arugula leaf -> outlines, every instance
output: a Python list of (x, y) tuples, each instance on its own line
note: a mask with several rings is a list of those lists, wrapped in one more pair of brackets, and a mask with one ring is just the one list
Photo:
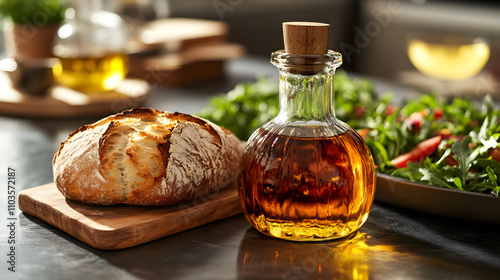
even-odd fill
[(452, 152), (451, 149), (446, 149), (443, 153), (441, 157), (436, 163), (437, 165), (441, 166), (445, 162), (447, 157), (451, 155)]
[(484, 158), (478, 158), (474, 160), (473, 164), (474, 168), (482, 169), (486, 170), (487, 167), (491, 168), (495, 173), (500, 174), (500, 162), (495, 161), (490, 159)]
[(499, 197), (500, 195), (500, 186), (498, 186), (494, 188), (491, 192), (494, 196)]
[(421, 180), (429, 182), (431, 185), (448, 188), (455, 189), (456, 189), (451, 183), (447, 181), (447, 180), (440, 171), (435, 168), (420, 168), (419, 171), (423, 176), (422, 176)]
[(420, 165), (417, 163), (412, 162), (408, 162), (407, 167), (394, 170), (390, 175), (404, 178), (408, 178), (413, 181), (417, 182), (421, 181), (423, 176), (424, 176), (420, 171)]
[[(470, 168), (472, 164), (473, 158), (471, 158), (469, 148), (468, 146), (470, 142), (470, 137), (466, 137), (461, 141), (454, 141), (451, 148), (454, 155), (453, 157), (457, 160), (460, 172), (460, 176), (454, 179), (455, 184), (459, 189), (463, 189), (463, 188), (466, 184), (467, 177), (467, 173)], [(457, 184), (456, 179), (460, 180), (460, 184)]]
[(454, 184), (456, 185), (458, 189), (463, 190), (462, 184), (462, 180), (458, 177), (455, 177), (453, 180)]

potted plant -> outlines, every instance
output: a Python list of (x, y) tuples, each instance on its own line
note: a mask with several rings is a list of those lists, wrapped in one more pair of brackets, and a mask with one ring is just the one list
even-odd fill
[(52, 56), (52, 46), (54, 38), (60, 25), (64, 19), (64, 13), (66, 9), (66, 4), (59, 0), (0, 0), (0, 13), (6, 20), (5, 29), (5, 34), (6, 48), (8, 56), (15, 58), (40, 58)]

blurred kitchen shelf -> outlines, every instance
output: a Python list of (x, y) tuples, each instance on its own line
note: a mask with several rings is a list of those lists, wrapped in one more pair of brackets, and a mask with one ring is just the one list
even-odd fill
[(150, 22), (140, 28), (139, 35), (130, 44), (136, 48), (131, 51), (130, 60), (129, 75), (143, 79), (153, 84), (161, 84), (171, 86), (180, 86), (192, 83), (196, 83), (219, 79), (223, 76), (224, 61), (229, 59), (238, 58), (245, 54), (245, 48), (241, 45), (227, 42), (228, 27), (224, 22), (207, 20), (180, 18), (171, 18)]

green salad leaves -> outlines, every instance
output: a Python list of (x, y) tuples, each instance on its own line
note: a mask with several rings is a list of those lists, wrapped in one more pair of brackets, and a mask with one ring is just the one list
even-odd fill
[[(211, 99), (209, 106), (197, 115), (213, 122), (230, 130), (242, 140), (247, 140), (256, 129), (276, 116), (279, 110), (278, 89), (278, 80), (269, 80), (264, 78), (260, 78), (254, 83), (243, 83), (239, 84), (233, 89), (226, 94), (222, 94)], [(366, 113), (364, 108), (368, 108), (375, 98), (375, 95), (372, 84), (369, 80), (363, 79), (351, 79), (344, 71), (338, 71), (335, 77), (335, 99), (336, 109), (336, 114), (339, 119), (346, 121), (359, 119)]]
[[(401, 107), (393, 103), (393, 94), (387, 93), (380, 96), (375, 93), (372, 83), (366, 79), (350, 78), (344, 71), (338, 71), (335, 77), (335, 110), (337, 118), (347, 123), (361, 134), (372, 153), (379, 172), (438, 187), (491, 194), (498, 197), (500, 193), (500, 147), (498, 142), (500, 138), (500, 110), (495, 110), (492, 99), (487, 95), (480, 104), (468, 98), (456, 98), (450, 101), (442, 100), (435, 94), (422, 94), (418, 99), (405, 102)], [(242, 140), (246, 140), (256, 129), (276, 116), (279, 110), (278, 91), (278, 82), (274, 80), (259, 79), (256, 83), (241, 83), (228, 93), (212, 98), (208, 107), (198, 115), (229, 129)]]
[(232, 90), (225, 94), (214, 97), (210, 100), (210, 106), (206, 108), (198, 115), (230, 130), (241, 140), (247, 140), (256, 129), (276, 116), (279, 110), (278, 89), (278, 82), (261, 78), (255, 83), (243, 83), (239, 84)]

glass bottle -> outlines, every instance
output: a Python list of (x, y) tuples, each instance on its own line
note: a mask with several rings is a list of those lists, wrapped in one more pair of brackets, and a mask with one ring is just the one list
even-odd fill
[[(375, 175), (373, 159), (361, 136), (346, 124), (336, 118), (333, 107), (334, 97), (334, 70), (342, 64), (341, 54), (323, 47), (321, 52), (314, 51), (310, 54), (297, 54), (287, 49), (287, 25), (288, 27), (288, 41), (302, 44), (316, 34), (314, 24), (307, 23), (305, 28), (300, 28), (305, 23), (284, 23), (285, 50), (272, 53), (271, 62), (280, 70), (279, 91), (279, 114), (252, 134), (246, 145), (241, 163), (242, 169), (238, 179), (240, 199), (246, 219), (260, 232), (278, 238), (301, 241), (326, 240), (344, 237), (358, 229), (366, 220), (371, 209), (375, 190)], [(317, 40), (327, 46), (328, 38), (328, 31), (324, 32)], [(303, 31), (293, 32), (296, 28)]]
[(115, 89), (128, 73), (128, 58), (125, 52), (126, 32), (123, 21), (119, 15), (103, 9), (109, 6), (106, 0), (72, 0), (70, 9), (66, 11), (67, 22), (59, 30), (53, 48), (55, 56), (60, 60), (54, 69), (54, 78), (60, 84), (82, 92), (103, 92)]

